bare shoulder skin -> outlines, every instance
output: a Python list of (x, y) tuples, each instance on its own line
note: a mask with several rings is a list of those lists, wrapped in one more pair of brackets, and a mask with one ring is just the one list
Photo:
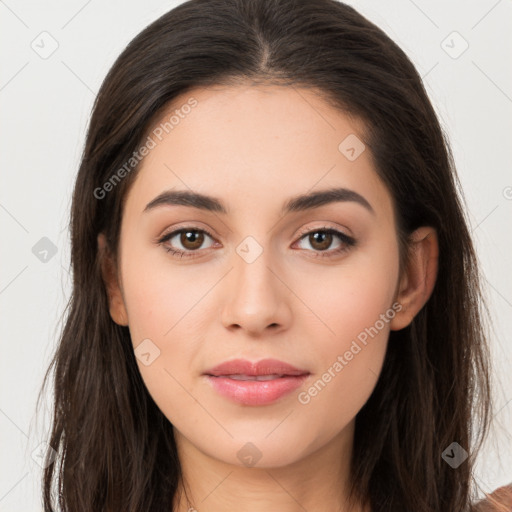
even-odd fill
[(475, 512), (512, 512), (512, 483), (509, 484), (498, 488), (485, 499), (478, 502), (475, 507)]

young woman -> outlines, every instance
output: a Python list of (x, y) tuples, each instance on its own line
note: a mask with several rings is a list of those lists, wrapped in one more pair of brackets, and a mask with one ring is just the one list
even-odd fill
[(245, 511), (458, 512), (476, 510), (472, 467), (491, 420), (487, 338), (477, 262), (450, 148), (416, 70), (403, 51), (378, 28), (352, 8), (334, 0), (191, 0), (176, 7), (139, 33), (116, 61), (98, 93), (75, 186), (71, 216), (73, 291), (60, 344), (49, 369), (54, 369), (55, 412), (49, 445), (60, 455), (44, 472), (44, 509), (72, 511)]

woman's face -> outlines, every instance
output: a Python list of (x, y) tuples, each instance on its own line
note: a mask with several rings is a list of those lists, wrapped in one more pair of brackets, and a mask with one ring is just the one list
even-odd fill
[[(390, 329), (397, 327), (401, 305), (395, 302), (399, 278), (399, 253), (391, 196), (375, 172), (369, 150), (362, 145), (361, 126), (328, 105), (311, 90), (272, 86), (196, 89), (177, 98), (162, 120), (167, 125), (155, 124), (146, 142), (149, 149), (125, 202), (121, 229), (119, 278), (123, 304), (110, 307), (113, 319), (129, 326), (140, 372), (150, 394), (181, 437), (205, 454), (222, 461), (241, 466), (251, 460), (266, 468), (289, 464), (329, 444), (350, 440), (356, 415), (372, 393), (383, 363)], [(242, 358), (254, 363), (271, 357), (303, 370), (305, 377), (274, 377), (269, 381), (241, 381), (231, 377), (209, 377), (204, 373), (223, 362)], [(179, 192), (189, 194), (189, 199), (178, 201), (171, 196)], [(186, 230), (160, 242), (161, 238), (180, 229)], [(167, 250), (186, 251), (182, 257)]]

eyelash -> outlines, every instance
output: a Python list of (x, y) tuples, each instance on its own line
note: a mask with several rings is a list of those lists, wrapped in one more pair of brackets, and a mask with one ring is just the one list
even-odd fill
[[(317, 255), (314, 257), (330, 258), (345, 252), (349, 250), (356, 245), (356, 240), (353, 238), (335, 229), (328, 227), (324, 227), (306, 231), (301, 233), (298, 241), (302, 240), (307, 235), (318, 233), (333, 234), (337, 236), (344, 245), (337, 249), (329, 251), (314, 251)], [(192, 258), (197, 257), (193, 254), (199, 251), (184, 251), (167, 246), (164, 245), (165, 242), (171, 239), (175, 236), (182, 233), (191, 231), (196, 232), (205, 233), (214, 240), (213, 235), (207, 230), (203, 228), (198, 228), (190, 225), (189, 227), (181, 228), (165, 235), (158, 240), (158, 244), (163, 246), (166, 251), (173, 254), (173, 256), (179, 257)]]

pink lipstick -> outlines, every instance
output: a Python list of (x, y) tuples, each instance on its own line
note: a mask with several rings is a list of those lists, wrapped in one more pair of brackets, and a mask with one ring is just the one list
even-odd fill
[(264, 359), (254, 363), (244, 359), (236, 359), (219, 364), (203, 373), (212, 387), (220, 394), (238, 403), (253, 406), (270, 404), (301, 386), (304, 381), (311, 372), (297, 368), (285, 362), (273, 359)]

